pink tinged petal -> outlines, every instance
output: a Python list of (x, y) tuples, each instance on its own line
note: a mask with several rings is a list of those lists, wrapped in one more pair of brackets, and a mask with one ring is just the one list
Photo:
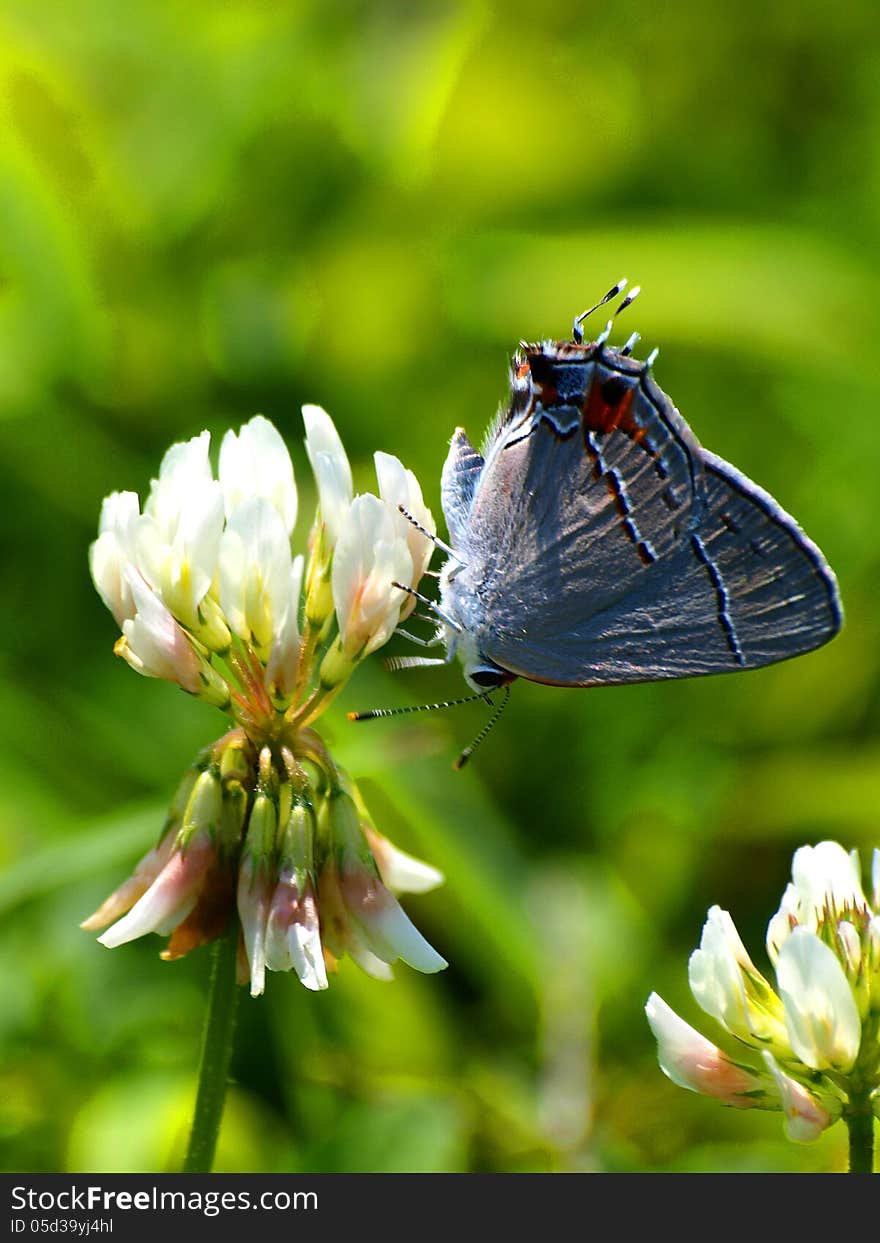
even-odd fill
[(176, 683), (189, 692), (198, 695), (203, 689), (202, 673), (203, 661), (193, 647), (188, 637), (159, 598), (136, 573), (130, 570), (127, 578), (136, 608), (135, 616), (122, 624), (123, 637), (117, 645), (117, 651), (131, 667), (144, 676), (162, 678)]
[(340, 878), (340, 888), (347, 913), (357, 926), (373, 953), (387, 963), (393, 963), (399, 958), (419, 971), (432, 974), (443, 969), (449, 964), (433, 948), (415, 927), (391, 893), (361, 865), (352, 863), (343, 865)]
[(867, 904), (862, 890), (859, 861), (856, 852), (849, 854), (837, 842), (825, 841), (813, 847), (804, 845), (795, 852), (792, 865), (792, 876), (799, 893), (801, 905), (807, 917), (821, 918), (827, 907), (831, 918), (853, 908), (864, 909)]
[(815, 1141), (824, 1130), (835, 1122), (840, 1114), (839, 1107), (836, 1113), (831, 1113), (811, 1094), (807, 1088), (783, 1072), (771, 1054), (765, 1051), (763, 1056), (779, 1091), (785, 1118), (785, 1129), (787, 1137), (794, 1142), (807, 1143)]
[(386, 838), (367, 827), (365, 834), (383, 882), (393, 893), (422, 893), (430, 891), (444, 883), (445, 879), (444, 874), (435, 868), (398, 849)]
[(240, 428), (238, 435), (231, 431), (227, 432), (221, 444), (218, 474), (224, 496), (227, 519), (251, 497), (264, 497), (277, 512), (289, 537), (294, 527), (297, 513), (297, 496), (293, 468), (287, 447), (274, 425), (259, 414)]
[(132, 875), (106, 899), (94, 913), (79, 925), (86, 930), (98, 930), (124, 915), (143, 895), (158, 876), (170, 858), (176, 838), (176, 831), (172, 830), (166, 833), (161, 842), (147, 853), (137, 864)]
[(151, 932), (167, 933), (185, 919), (195, 905), (214, 856), (214, 851), (208, 834), (197, 833), (193, 836), (184, 850), (176, 850), (153, 883), (125, 916), (109, 928), (98, 940), (107, 947), (113, 948)]
[(321, 940), (318, 912), (310, 882), (306, 879), (301, 886), (293, 875), (281, 876), (274, 892), (267, 927), (266, 950), (267, 967), (272, 970), (294, 970), (304, 986), (314, 991), (325, 989), (328, 985)]
[(872, 855), (872, 906), (875, 914), (880, 914), (880, 849), (874, 848)]
[(351, 468), (339, 435), (329, 415), (319, 406), (308, 404), (301, 407), (306, 433), (306, 449), (318, 488), (321, 515), (325, 528), (328, 548), (333, 550), (353, 495)]
[(397, 625), (405, 597), (403, 592), (392, 586), (393, 582), (409, 583), (412, 573), (412, 561), (405, 540), (395, 535), (392, 519), (385, 505), (375, 496), (365, 494), (356, 498), (352, 503), (335, 550), (331, 577), (333, 596), (344, 654), (349, 659), (362, 658), (387, 642)]
[(796, 928), (783, 946), (776, 968), (789, 1039), (796, 1055), (806, 1065), (816, 1070), (833, 1069), (844, 1072), (851, 1070), (858, 1053), (861, 1037), (861, 1026), (857, 1004), (840, 963), (833, 951), (807, 928)]
[(651, 993), (645, 1008), (649, 1024), (658, 1044), (658, 1060), (662, 1071), (677, 1085), (720, 1100), (736, 1108), (754, 1107), (758, 1102), (751, 1094), (761, 1090), (761, 1082), (758, 1075), (736, 1065), (718, 1048), (678, 1016), (656, 993)]

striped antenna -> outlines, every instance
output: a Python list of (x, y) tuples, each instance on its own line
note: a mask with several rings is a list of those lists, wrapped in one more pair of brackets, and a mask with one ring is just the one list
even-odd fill
[(358, 713), (352, 712), (348, 713), (348, 719), (352, 721), (360, 721), (390, 717), (418, 712), (439, 710), (470, 703), (480, 700), (485, 700), (491, 704), (491, 700), (487, 699), (489, 692), (484, 691), (466, 697), (432, 704), (403, 706), (394, 708), (378, 708)]
[(641, 287), (637, 285), (631, 290), (617, 308), (614, 313), (615, 318), (630, 306), (635, 300), (641, 292)]
[(464, 749), (454, 763), (453, 768), (459, 772), (467, 763), (497, 722), (508, 703), (510, 694), (510, 685), (503, 685), (503, 698), (490, 719), (470, 745)]
[(581, 325), (588, 317), (601, 307), (606, 304), (624, 290), (628, 283), (626, 278), (621, 278), (604, 296), (599, 302), (575, 318), (572, 330), (572, 336), (575, 343), (579, 344), (583, 342), (583, 332)]

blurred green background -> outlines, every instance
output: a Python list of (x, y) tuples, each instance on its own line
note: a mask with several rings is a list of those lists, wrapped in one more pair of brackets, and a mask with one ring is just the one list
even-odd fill
[(468, 771), (454, 775), (450, 762), (485, 719), (480, 706), (398, 722), (350, 725), (344, 711), (461, 695), (458, 669), (385, 675), (378, 660), (359, 672), (326, 726), (339, 759), (362, 782), (376, 820), (394, 841), (445, 869), (447, 886), (406, 906), (452, 966), (436, 978), (401, 968), (393, 985), (371, 982), (347, 961), (327, 994), (312, 996), (290, 976), (271, 976), (265, 998), (242, 1001), (234, 1085), (217, 1165), (230, 1171), (837, 1170), (846, 1162), (842, 1127), (803, 1149), (786, 1143), (780, 1115), (734, 1112), (672, 1086), (659, 1072), (642, 1005), (652, 988), (696, 1024), (685, 968), (710, 903), (730, 909), (757, 963), (797, 845), (830, 837), (864, 852), (880, 841), (878, 578), (880, 138), (879, 18), (873, 0), (639, 4), (321, 3), (1, 0), (0, 9), (0, 445), (3, 467), (0, 879), (0, 1140), (5, 1170), (167, 1170), (179, 1162), (192, 1095), (209, 954), (165, 965), (155, 936), (109, 953), (76, 927), (154, 839), (180, 771), (223, 728), (219, 716), (165, 684), (138, 678), (111, 654), (117, 630), (91, 586), (86, 561), (102, 497), (115, 487), (145, 491), (167, 444), (209, 427), (217, 434), (263, 411), (290, 443), (304, 497), (302, 533), (311, 503), (298, 406), (316, 400), (333, 413), (366, 489), (375, 447), (394, 452), (418, 473), (434, 511), (447, 438), (458, 423), (478, 438), (505, 392), (507, 359), (518, 339), (567, 335), (573, 316), (624, 273), (645, 291), (618, 331), (663, 347), (656, 375), (704, 442), (768, 488), (820, 544), (840, 577), (848, 625), (832, 646), (783, 666), (730, 678), (581, 692), (517, 683), (505, 718)]

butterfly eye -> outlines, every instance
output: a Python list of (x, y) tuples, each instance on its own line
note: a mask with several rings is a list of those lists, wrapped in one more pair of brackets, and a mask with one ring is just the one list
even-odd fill
[(511, 675), (506, 671), (498, 667), (488, 666), (469, 670), (467, 675), (469, 679), (475, 686), (485, 689), (493, 689), (508, 683), (511, 679)]

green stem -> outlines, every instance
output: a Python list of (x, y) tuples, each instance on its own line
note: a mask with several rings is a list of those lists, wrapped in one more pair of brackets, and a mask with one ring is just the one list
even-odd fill
[(223, 1113), (233, 1042), (234, 1025), (238, 991), (236, 984), (236, 967), (239, 927), (237, 918), (232, 917), (228, 930), (214, 944), (208, 1004), (202, 1044), (197, 1095), (188, 1147), (183, 1166), (185, 1172), (203, 1173), (211, 1170)]
[(849, 1173), (873, 1173), (874, 1120), (870, 1101), (867, 1092), (856, 1096), (850, 1095), (850, 1105), (845, 1115), (845, 1119), (849, 1134)]

